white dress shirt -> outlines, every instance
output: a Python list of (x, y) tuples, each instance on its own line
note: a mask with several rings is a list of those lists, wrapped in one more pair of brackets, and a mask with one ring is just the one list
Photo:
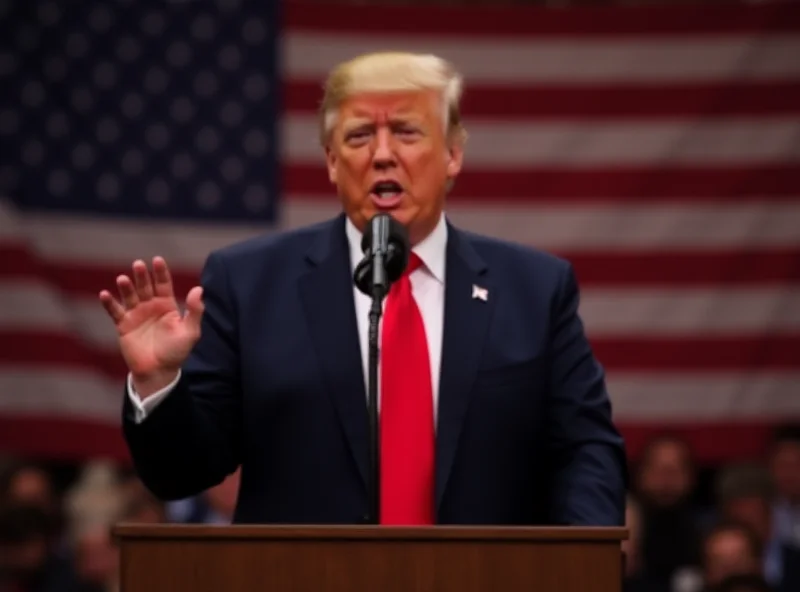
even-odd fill
[[(421, 313), (427, 339), (430, 361), (434, 414), (436, 419), (443, 332), (444, 312), (444, 288), (446, 261), (447, 229), (444, 214), (431, 234), (411, 249), (422, 261), (423, 265), (413, 272), (410, 277), (413, 295)], [(364, 378), (366, 389), (368, 377), (368, 338), (370, 299), (353, 286)], [(180, 371), (175, 380), (169, 385), (142, 401), (133, 388), (130, 373), (127, 380), (128, 394), (135, 410), (135, 422), (140, 423), (171, 392), (180, 378)], [(363, 256), (360, 246), (362, 235), (348, 218), (346, 232), (350, 248), (351, 270), (354, 269)]]

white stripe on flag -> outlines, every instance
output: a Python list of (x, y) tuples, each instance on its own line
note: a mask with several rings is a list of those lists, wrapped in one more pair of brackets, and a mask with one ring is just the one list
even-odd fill
[(763, 80), (783, 77), (800, 78), (800, 39), (792, 35), (742, 36), (731, 35), (721, 36), (683, 35), (670, 38), (627, 37), (621, 40), (570, 38), (534, 40), (528, 38), (442, 37), (362, 33), (349, 35), (290, 31), (286, 33), (282, 50), (284, 71), (288, 76), (322, 81), (334, 65), (363, 53), (392, 49), (436, 54), (452, 61), (465, 77), (467, 92), (471, 83), (486, 82), (519, 84), (528, 82), (589, 83), (608, 84), (626, 82), (648, 82), (653, 83), (728, 80)]
[(104, 421), (116, 424), (120, 423), (122, 400), (125, 378), (115, 381), (105, 378), (89, 369), (83, 370), (60, 370), (52, 367), (44, 371), (33, 369), (5, 368), (0, 364), (0, 392), (4, 393), (0, 400), (0, 414), (24, 414), (43, 415), (62, 418), (73, 418)]
[(800, 415), (800, 397), (787, 395), (795, 391), (800, 381), (800, 372), (755, 373), (695, 374), (688, 372), (661, 374), (644, 374), (640, 376), (619, 373), (609, 377), (608, 386), (617, 420), (628, 421), (640, 420), (664, 422), (675, 421), (710, 421), (719, 422), (736, 419), (751, 421), (766, 419), (780, 420)]
[(754, 288), (680, 289), (659, 288), (647, 290), (630, 288), (616, 290), (597, 288), (584, 288), (581, 299), (580, 312), (585, 321), (590, 337), (640, 336), (645, 337), (702, 335), (706, 337), (733, 335), (773, 333), (778, 334), (796, 334), (800, 329), (800, 306), (795, 305), (800, 299), (800, 286), (783, 288), (765, 287)]

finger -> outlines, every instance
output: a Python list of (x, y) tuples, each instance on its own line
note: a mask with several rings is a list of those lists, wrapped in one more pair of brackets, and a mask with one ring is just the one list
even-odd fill
[(139, 302), (139, 300), (133, 283), (129, 277), (125, 275), (121, 275), (117, 277), (116, 283), (122, 302), (126, 309), (130, 309), (136, 306)]
[(104, 308), (116, 325), (123, 319), (125, 312), (124, 307), (113, 297), (109, 291), (104, 290), (99, 293), (100, 301)]
[(141, 301), (145, 301), (149, 300), (153, 297), (154, 292), (150, 274), (144, 261), (140, 260), (136, 260), (132, 266), (135, 285), (138, 296)]
[(189, 291), (186, 298), (186, 311), (184, 319), (190, 329), (198, 335), (200, 331), (202, 316), (204, 312), (204, 304), (202, 299), (203, 291), (202, 287), (196, 286)]
[(156, 296), (165, 297), (174, 297), (174, 291), (170, 272), (165, 260), (161, 257), (154, 257), (153, 261), (154, 291)]

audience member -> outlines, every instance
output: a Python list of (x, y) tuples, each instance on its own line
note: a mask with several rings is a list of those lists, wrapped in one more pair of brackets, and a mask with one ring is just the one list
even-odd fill
[(645, 447), (641, 458), (636, 481), (641, 512), (642, 527), (641, 542), (641, 577), (647, 582), (648, 590), (658, 591), (671, 589), (674, 576), (680, 571), (700, 564), (700, 542), (701, 534), (695, 509), (691, 502), (695, 481), (695, 469), (691, 451), (686, 442), (675, 436), (665, 435), (654, 439)]
[(34, 463), (18, 461), (9, 463), (0, 474), (0, 499), (12, 502), (19, 502), (34, 505), (55, 516), (58, 503), (57, 496), (50, 476), (46, 470)]
[(776, 497), (773, 507), (773, 520), (776, 536), (784, 543), (796, 548), (800, 548), (800, 424), (781, 426), (775, 434), (769, 457), (769, 465), (776, 488)]
[(117, 468), (112, 463), (96, 462), (87, 465), (77, 481), (67, 494), (65, 502), (69, 536), (74, 553), (75, 568), (80, 585), (79, 592), (115, 592), (118, 588), (119, 559), (117, 550), (110, 536), (110, 528), (124, 517), (130, 502), (130, 490), (126, 488)]
[[(777, 431), (765, 465), (739, 464), (721, 468), (715, 484), (717, 525), (702, 539), (700, 512), (694, 506), (696, 471), (690, 447), (681, 438), (665, 434), (650, 441), (640, 457), (625, 514), (630, 538), (622, 544), (625, 561), (624, 592), (800, 592), (800, 426), (786, 426)], [(239, 471), (195, 498), (165, 504), (154, 497), (131, 470), (123, 471), (110, 462), (89, 462), (63, 498), (45, 466), (24, 461), (0, 464), (0, 592), (117, 592), (119, 588), (119, 556), (109, 532), (116, 521), (144, 523), (176, 522), (229, 525), (239, 490)]]
[(71, 592), (74, 576), (70, 562), (58, 553), (57, 544), (57, 526), (54, 522), (51, 514), (35, 504), (6, 499), (0, 501), (0, 591), (27, 592)]
[(757, 534), (744, 524), (726, 521), (718, 524), (707, 534), (703, 546), (703, 563), (702, 567), (705, 584), (711, 590), (720, 585), (725, 578), (736, 575), (754, 575), (763, 576), (763, 549)]
[(750, 463), (727, 466), (719, 475), (717, 486), (717, 497), (722, 520), (746, 525), (758, 538), (763, 552), (763, 573), (766, 580), (772, 585), (778, 585), (782, 579), (783, 565), (783, 555), (781, 543), (774, 534), (772, 519), (772, 509), (774, 490), (771, 478), (767, 469), (762, 466)]

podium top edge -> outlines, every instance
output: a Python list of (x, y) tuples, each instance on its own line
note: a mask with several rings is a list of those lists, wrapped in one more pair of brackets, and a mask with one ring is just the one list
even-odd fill
[(286, 540), (294, 539), (337, 540), (389, 540), (393, 541), (428, 540), (454, 540), (480, 542), (520, 541), (602, 542), (622, 541), (628, 537), (628, 529), (623, 527), (537, 527), (451, 526), (411, 527), (324, 525), (248, 525), (142, 524), (120, 523), (112, 526), (112, 536), (117, 539), (162, 539), (166, 540), (195, 539), (235, 539)]

